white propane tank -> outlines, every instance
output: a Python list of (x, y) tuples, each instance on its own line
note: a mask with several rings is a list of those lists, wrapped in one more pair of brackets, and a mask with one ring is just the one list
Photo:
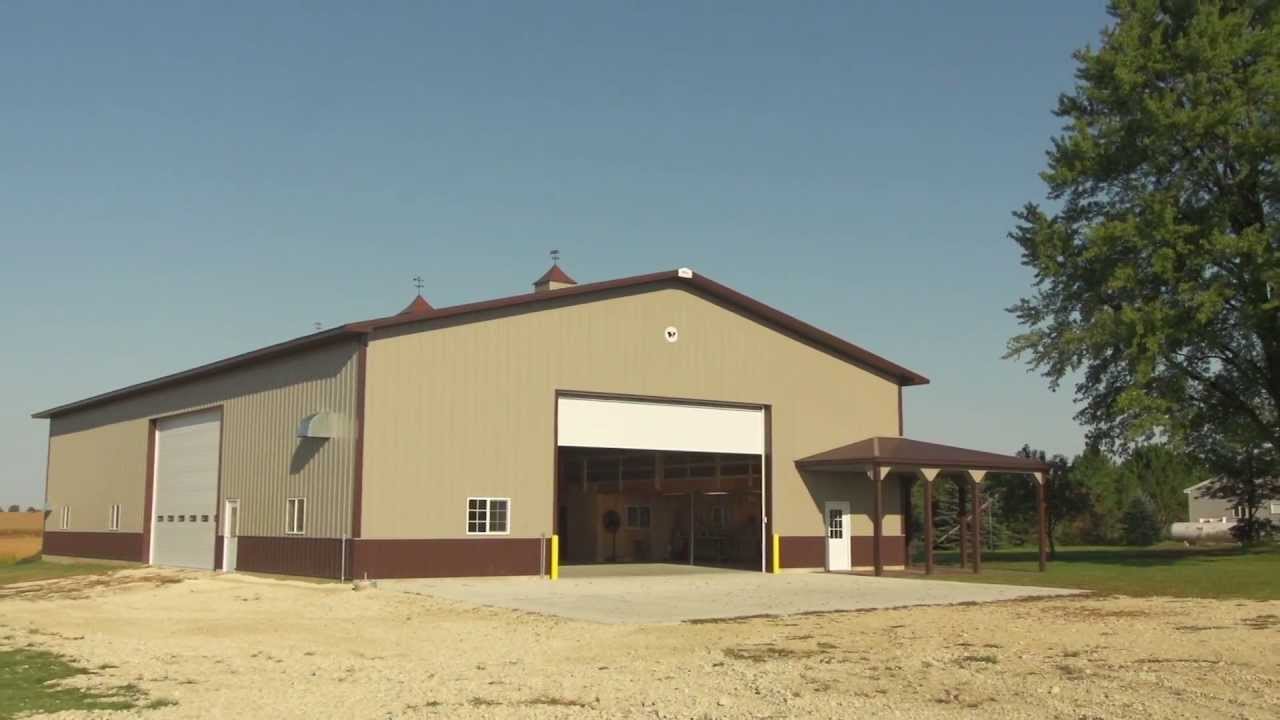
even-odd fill
[(1224, 522), (1181, 522), (1173, 523), (1170, 530), (1171, 539), (1187, 542), (1193, 544), (1200, 542), (1230, 542), (1234, 540), (1231, 534), (1231, 528), (1236, 524), (1232, 521)]

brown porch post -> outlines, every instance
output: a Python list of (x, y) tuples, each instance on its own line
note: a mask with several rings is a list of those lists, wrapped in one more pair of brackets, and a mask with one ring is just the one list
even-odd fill
[(881, 470), (880, 465), (872, 465), (873, 494), (873, 554), (874, 574), (880, 577), (883, 573), (882, 545), (883, 537), (882, 531), (883, 509), (882, 484)]
[(911, 565), (910, 546), (913, 539), (911, 529), (911, 522), (913, 518), (912, 507), (912, 496), (915, 479), (915, 474), (908, 475), (899, 473), (899, 490), (902, 496), (902, 529), (904, 544), (904, 556), (903, 561), (904, 569), (909, 569)]
[(976, 473), (973, 479), (972, 512), (972, 531), (973, 551), (972, 562), (973, 572), (976, 574), (981, 572), (982, 549), (981, 526), (981, 505), (982, 489), (980, 477)]
[(960, 565), (962, 569), (967, 566), (968, 538), (968, 531), (965, 510), (968, 500), (968, 488), (967, 475), (956, 480), (958, 498), (957, 507), (957, 522), (959, 529), (959, 549)]
[(933, 496), (933, 484), (932, 479), (926, 477), (924, 485), (924, 534), (925, 556), (925, 573), (931, 575), (934, 571), (934, 539)]
[(1042, 572), (1046, 571), (1047, 557), (1047, 510), (1045, 482), (1049, 481), (1045, 473), (1036, 473), (1037, 485), (1037, 499), (1038, 511), (1039, 571)]

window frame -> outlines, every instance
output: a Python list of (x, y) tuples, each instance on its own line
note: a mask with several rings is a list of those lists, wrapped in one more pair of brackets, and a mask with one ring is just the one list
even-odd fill
[(1270, 504), (1270, 514), (1275, 515), (1280, 515), (1280, 501), (1271, 501)]
[(1244, 519), (1248, 517), (1248, 511), (1245, 507), (1237, 505), (1237, 506), (1232, 507), (1232, 517), (1235, 519)]
[[(501, 536), (510, 535), (512, 520), (512, 503), (510, 497), (471, 496), (467, 498), (464, 526), (466, 536)], [(504, 512), (505, 518), (504, 529), (500, 531), (492, 530), (492, 505), (495, 501), (504, 503)], [(472, 522), (471, 515), (473, 502), (484, 502), (483, 528), (485, 529), (477, 531), (472, 529)]]
[[(627, 529), (640, 530), (650, 530), (652, 527), (652, 506), (645, 504), (632, 504), (624, 506), (624, 526)], [(644, 510), (645, 525), (633, 524), (631, 515), (633, 510)]]
[(120, 517), (122, 513), (122, 509), (120, 504), (113, 504), (109, 506), (109, 517), (107, 527), (108, 531), (120, 531)]
[(305, 496), (286, 497), (285, 535), (306, 535), (306, 526), (307, 513)]

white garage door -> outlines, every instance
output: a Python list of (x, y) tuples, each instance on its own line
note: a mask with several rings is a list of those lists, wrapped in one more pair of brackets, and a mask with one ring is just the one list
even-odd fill
[(764, 453), (764, 414), (762, 408), (742, 408), (666, 402), (583, 397), (562, 397), (558, 400), (557, 443), (566, 446), (747, 454), (760, 455)]
[(211, 569), (214, 561), (220, 434), (220, 412), (216, 410), (160, 420), (156, 422), (155, 475), (153, 501), (152, 564)]

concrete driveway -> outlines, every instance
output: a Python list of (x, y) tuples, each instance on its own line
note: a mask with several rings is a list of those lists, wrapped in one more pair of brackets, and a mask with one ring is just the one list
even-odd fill
[(998, 601), (1032, 597), (1072, 595), (1081, 591), (1044, 588), (820, 573), (788, 573), (774, 575), (745, 571), (658, 564), (567, 568), (559, 581), (527, 577), (447, 579), (380, 580), (380, 588), (487, 606), (498, 607), (600, 623), (633, 624), (663, 624), (740, 617)]

